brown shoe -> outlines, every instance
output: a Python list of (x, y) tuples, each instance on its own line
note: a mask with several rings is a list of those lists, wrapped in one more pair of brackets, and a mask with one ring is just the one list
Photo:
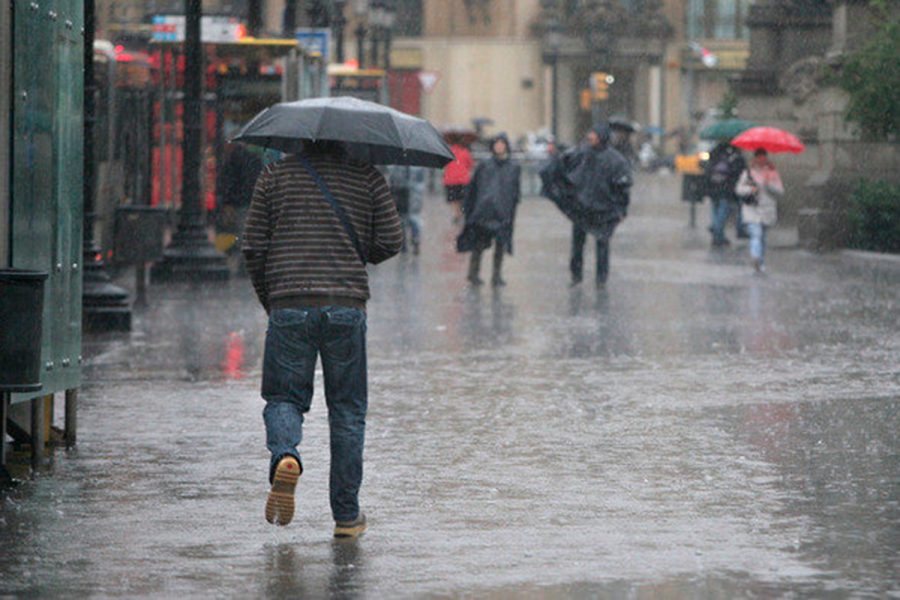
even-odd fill
[(266, 502), (265, 513), (266, 520), (271, 523), (283, 526), (289, 524), (293, 518), (295, 507), (294, 491), (302, 470), (298, 462), (293, 456), (286, 456), (280, 460), (276, 468), (271, 488)]
[(366, 517), (361, 511), (358, 517), (352, 521), (336, 521), (335, 524), (334, 537), (346, 539), (349, 538), (356, 538), (363, 534), (367, 529)]

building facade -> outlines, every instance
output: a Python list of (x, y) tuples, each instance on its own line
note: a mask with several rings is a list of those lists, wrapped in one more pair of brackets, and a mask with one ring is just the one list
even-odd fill
[[(693, 132), (705, 116), (709, 117), (728, 92), (727, 80), (745, 68), (748, 52), (748, 32), (744, 24), (750, 0), (543, 0), (535, 28), (541, 39), (543, 59), (558, 70), (557, 100), (560, 136), (565, 140), (572, 140), (598, 118), (619, 116), (663, 132)], [(590, 85), (592, 72), (607, 74), (608, 86), (599, 100)]]
[[(554, 127), (562, 141), (574, 143), (595, 119), (620, 116), (667, 132), (692, 131), (720, 104), (728, 89), (728, 80), (741, 72), (747, 62), (749, 31), (746, 22), (753, 0), (393, 0), (396, 16), (391, 35), (392, 101), (401, 108), (420, 114), (439, 125), (470, 125), (473, 119), (486, 118), (495, 122), (489, 131), (507, 131), (513, 138)], [(254, 3), (249, 0), (220, 0), (203, 3), (205, 13), (246, 17), (253, 3), (262, 13), (264, 34), (279, 35), (285, 30), (286, 7), (293, 5), (296, 26), (331, 24), (334, 33), (340, 20), (345, 61), (360, 58), (371, 67), (372, 29), (365, 7), (375, 4), (350, 0), (340, 2), (268, 0)], [(97, 0), (101, 30), (114, 33), (116, 28), (147, 21), (148, 14), (179, 12), (180, 0), (134, 3), (117, 0)], [(606, 97), (596, 101), (590, 86), (592, 72), (612, 75)], [(342, 6), (342, 17), (337, 20), (337, 6)], [(333, 35), (332, 58), (336, 49)]]
[(801, 155), (781, 155), (776, 159), (788, 192), (779, 207), (783, 220), (797, 224), (802, 244), (814, 249), (825, 249), (846, 244), (848, 233), (847, 209), (852, 191), (861, 179), (900, 181), (897, 165), (900, 161), (900, 152), (895, 141), (878, 142), (864, 138), (846, 118), (848, 95), (825, 76), (829, 71), (838, 72), (848, 55), (862, 47), (877, 27), (877, 13), (867, 0), (757, 0), (747, 20), (751, 33), (751, 53), (747, 69), (733, 81), (742, 117), (783, 128), (798, 135), (807, 147)]
[[(593, 121), (617, 115), (668, 132), (695, 129), (704, 116), (709, 116), (726, 95), (729, 79), (744, 70), (749, 52), (749, 31), (745, 23), (752, 0), (403, 0), (407, 21), (397, 28), (392, 67), (426, 72), (435, 87), (422, 93), (421, 114), (438, 124), (469, 124), (473, 118), (492, 118), (495, 131), (504, 130), (515, 137), (556, 126), (558, 138), (568, 143), (576, 142)], [(599, 99), (591, 86), (592, 74), (599, 71), (610, 76), (605, 98)]]
[(421, 36), (404, 36), (405, 30), (398, 30), (392, 58), (392, 67), (424, 73), (426, 77), (421, 96), (421, 114), (438, 125), (471, 125), (474, 119), (490, 119), (493, 123), (487, 131), (505, 131), (514, 139), (547, 127), (548, 88), (539, 40), (533, 33), (532, 26), (539, 9), (538, 0), (496, 0), (492, 1), (426, 0), (422, 5)]

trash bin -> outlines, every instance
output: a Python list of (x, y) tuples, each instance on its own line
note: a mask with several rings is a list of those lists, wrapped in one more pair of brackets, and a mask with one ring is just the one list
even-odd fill
[(0, 270), (0, 392), (28, 392), (40, 390), (43, 306), (45, 282), (48, 276), (46, 272), (7, 268)]

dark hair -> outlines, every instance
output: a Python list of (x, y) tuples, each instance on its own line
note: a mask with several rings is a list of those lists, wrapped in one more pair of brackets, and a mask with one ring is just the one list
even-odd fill
[(768, 151), (763, 148), (757, 148), (754, 152), (754, 156), (768, 156)]

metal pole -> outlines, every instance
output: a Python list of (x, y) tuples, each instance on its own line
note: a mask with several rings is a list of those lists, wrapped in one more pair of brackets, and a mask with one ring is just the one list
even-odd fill
[(11, 235), (9, 230), (10, 223), (11, 199), (10, 188), (11, 162), (9, 153), (11, 149), (10, 138), (10, 114), (11, 110), (13, 82), (12, 77), (12, 12), (10, 3), (5, 0), (0, 0), (0, 87), (3, 91), (0, 95), (0, 267), (11, 266), (11, 260), (9, 255)]
[(176, 201), (178, 197), (177, 182), (178, 184), (177, 161), (177, 155), (176, 150), (178, 139), (177, 105), (178, 101), (177, 66), (178, 61), (175, 47), (173, 47), (170, 53), (171, 65), (171, 86), (167, 90), (167, 95), (171, 97), (172, 101), (172, 108), (168, 115), (170, 120), (169, 127), (169, 135), (170, 141), (167, 150), (167, 176), (169, 180), (169, 188), (170, 205), (174, 211), (176, 208)]
[(7, 416), (9, 399), (10, 395), (8, 392), (0, 392), (0, 475), (3, 475), (3, 471), (7, 462), (6, 457), (6, 441), (5, 443), (6, 434)]
[(71, 389), (65, 391), (65, 416), (64, 431), (66, 448), (70, 448), (75, 446), (77, 439), (77, 403), (78, 389)]
[(181, 211), (182, 219), (194, 225), (198, 222), (202, 212), (200, 199), (201, 187), (199, 178), (202, 152), (201, 144), (203, 135), (202, 118), (203, 61), (200, 37), (201, 7), (201, 0), (186, 0), (186, 22), (185, 59), (183, 112), (183, 127), (184, 137), (183, 141), (182, 206)]
[(159, 182), (159, 206), (166, 206), (166, 179), (165, 150), (167, 142), (166, 127), (166, 57), (164, 47), (160, 45), (160, 88), (159, 130), (158, 157), (158, 166), (157, 179)]
[(181, 207), (178, 228), (164, 254), (163, 260), (156, 264), (151, 273), (155, 281), (204, 281), (229, 279), (229, 271), (224, 255), (220, 254), (209, 241), (206, 229), (200, 175), (203, 153), (202, 143), (204, 130), (203, 109), (203, 85), (205, 76), (200, 28), (202, 11), (201, 0), (185, 0), (185, 58), (183, 108), (182, 177)]
[(336, 54), (336, 62), (340, 64), (345, 63), (344, 34), (344, 28), (346, 21), (341, 11), (334, 17), (334, 26), (336, 42), (335, 50)]
[(297, 0), (286, 0), (283, 19), (283, 37), (288, 38), (293, 38), (295, 34), (296, 28)]
[(365, 45), (366, 29), (360, 22), (355, 31), (357, 40), (357, 55), (358, 65), (361, 70), (365, 65)]
[(385, 70), (388, 71), (391, 69), (391, 53), (393, 33), (392, 29), (389, 27), (384, 29), (384, 58)]
[(128, 303), (128, 294), (123, 288), (113, 285), (106, 271), (101, 251), (94, 240), (95, 198), (95, 174), (94, 129), (96, 121), (95, 97), (97, 88), (94, 73), (94, 60), (95, 0), (84, 0), (83, 93), (83, 173), (82, 178), (83, 208), (83, 239), (82, 248), (83, 282), (82, 300), (84, 328), (88, 330), (112, 330), (127, 331), (131, 329), (131, 310)]
[(250, 36), (258, 38), (262, 27), (262, 16), (261, 11), (262, 9), (261, 0), (248, 0), (248, 32)]
[(551, 87), (551, 131), (555, 139), (558, 138), (558, 51), (554, 51), (551, 69), (552, 84)]
[(379, 64), (379, 57), (380, 27), (373, 26), (370, 33), (371, 39), (371, 64), (372, 68), (378, 68)]
[(31, 409), (31, 443), (32, 449), (31, 456), (32, 476), (43, 463), (44, 449), (43, 431), (44, 427), (44, 397), (40, 396), (30, 401)]

